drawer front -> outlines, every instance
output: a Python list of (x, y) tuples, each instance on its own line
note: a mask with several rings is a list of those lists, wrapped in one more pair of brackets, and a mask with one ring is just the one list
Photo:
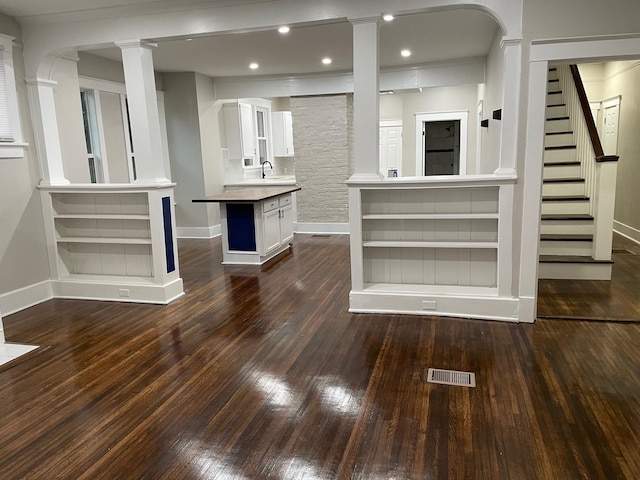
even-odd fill
[(268, 212), (275, 209), (279, 207), (278, 199), (276, 198), (277, 199), (273, 199), (265, 200), (263, 203), (263, 212)]
[(290, 205), (292, 202), (292, 198), (291, 194), (287, 194), (280, 197), (279, 198), (279, 206), (282, 207), (288, 205)]

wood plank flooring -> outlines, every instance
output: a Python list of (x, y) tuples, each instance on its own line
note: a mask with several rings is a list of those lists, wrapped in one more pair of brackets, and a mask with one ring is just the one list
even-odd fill
[[(0, 478), (5, 479), (506, 479), (640, 479), (640, 324), (543, 320), (531, 325), (432, 317), (348, 314), (349, 250), (347, 237), (296, 236), (292, 252), (263, 267), (222, 267), (220, 240), (180, 240), (179, 251), (186, 296), (167, 306), (64, 300), (53, 300), (4, 318), (7, 340), (42, 345), (42, 349), (0, 369)], [(430, 367), (476, 372), (476, 389), (426, 383), (426, 371)]]
[(613, 251), (612, 257), (614, 262), (611, 281), (601, 281), (539, 280), (538, 313), (538, 318), (581, 319), (615, 321), (631, 321), (640, 322), (640, 245), (618, 234), (614, 234)]

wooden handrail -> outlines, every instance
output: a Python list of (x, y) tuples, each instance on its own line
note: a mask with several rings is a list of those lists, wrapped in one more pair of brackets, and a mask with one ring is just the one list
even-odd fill
[(595, 155), (596, 158), (600, 158), (605, 157), (603, 149), (591, 111), (586, 93), (577, 65), (573, 64), (569, 66), (576, 89), (588, 130)]

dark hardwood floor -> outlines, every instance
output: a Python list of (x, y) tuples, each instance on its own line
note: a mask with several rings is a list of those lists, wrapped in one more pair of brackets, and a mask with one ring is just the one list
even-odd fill
[[(221, 266), (221, 240), (183, 240), (178, 243), (186, 296), (166, 306), (55, 299), (4, 318), (9, 341), (42, 345), (41, 349), (0, 369), (0, 477), (4, 479), (484, 479), (640, 479), (640, 324), (541, 320), (532, 325), (433, 317), (348, 314), (349, 281), (348, 238), (296, 235), (292, 252), (261, 268)], [(426, 383), (428, 366), (476, 372), (476, 389)]]
[(611, 281), (593, 281), (539, 280), (538, 313), (538, 318), (578, 319), (583, 320), (628, 321), (640, 322), (640, 245), (618, 234), (614, 234), (612, 258), (614, 262)]

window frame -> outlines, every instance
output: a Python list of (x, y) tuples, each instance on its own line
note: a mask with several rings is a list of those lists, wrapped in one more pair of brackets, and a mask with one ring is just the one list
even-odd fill
[(13, 58), (14, 41), (15, 37), (3, 34), (0, 34), (0, 49), (3, 53), (0, 68), (4, 69), (6, 84), (6, 88), (8, 113), (12, 130), (13, 141), (0, 141), (0, 159), (5, 158), (24, 158), (28, 144), (23, 142), (22, 129), (21, 124)]

